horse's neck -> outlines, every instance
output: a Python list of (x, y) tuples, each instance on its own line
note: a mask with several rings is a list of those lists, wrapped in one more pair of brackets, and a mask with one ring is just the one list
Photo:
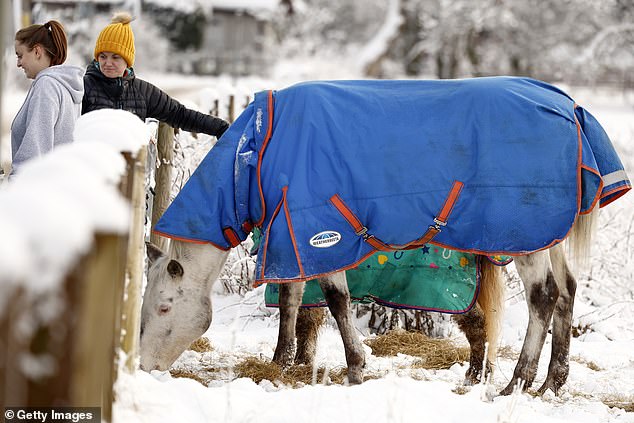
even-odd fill
[(218, 277), (226, 261), (229, 252), (221, 250), (210, 244), (201, 244), (172, 240), (170, 248), (169, 256), (179, 262), (183, 267), (185, 272), (191, 280), (195, 282), (204, 291), (210, 291), (212, 285)]

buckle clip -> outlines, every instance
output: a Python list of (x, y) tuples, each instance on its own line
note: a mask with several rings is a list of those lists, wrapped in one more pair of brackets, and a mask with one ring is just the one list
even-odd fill
[(368, 237), (367, 233), (368, 231), (367, 227), (363, 226), (360, 230), (355, 232), (356, 235), (359, 236), (363, 237), (364, 239)]
[(442, 221), (435, 217), (434, 220), (434, 224), (435, 222), (436, 226), (441, 226), (443, 227), (447, 225), (447, 222)]
[(443, 230), (441, 229), (447, 225), (447, 223), (443, 221), (442, 221), (435, 217), (434, 220), (434, 225), (430, 225), (429, 228), (430, 229), (436, 230), (439, 233)]

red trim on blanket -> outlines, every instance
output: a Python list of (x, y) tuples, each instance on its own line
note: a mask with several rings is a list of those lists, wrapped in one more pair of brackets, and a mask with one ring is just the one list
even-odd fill
[(291, 218), (290, 212), (288, 208), (287, 197), (288, 185), (282, 188), (283, 194), (283, 207), (287, 222), (287, 225), (293, 248), (300, 273), (300, 277), (305, 277), (305, 275), (302, 263), (298, 249), (292, 223)]
[(261, 215), (258, 220), (253, 224), (256, 226), (261, 226), (266, 216), (266, 205), (262, 188), (261, 171), (262, 159), (269, 141), (272, 135), (273, 125), (274, 102), (273, 99), (273, 90), (268, 90), (268, 114), (267, 131), (261, 148), (258, 154), (257, 175), (258, 187), (261, 206)]
[(582, 196), (582, 164), (582, 146), (581, 127), (579, 122), (574, 111), (578, 106), (576, 103), (573, 103), (573, 112), (572, 114), (576, 125), (578, 146), (577, 147), (578, 151), (577, 164), (577, 206), (576, 204), (577, 215), (581, 212)]
[(431, 244), (444, 248), (454, 250), (459, 252), (470, 253), (478, 255), (507, 255), (515, 257), (516, 256), (521, 256), (545, 250), (550, 248), (566, 239), (570, 233), (572, 226), (563, 238), (554, 240), (549, 244), (541, 248), (534, 250), (517, 252), (499, 251), (486, 251), (474, 249), (464, 249), (453, 246), (436, 241), (430, 241)]
[(603, 180), (599, 171), (597, 170), (582, 164), (581, 168), (586, 170), (597, 175), (600, 179), (600, 183), (594, 198), (591, 205), (589, 206), (587, 210), (583, 212), (579, 212), (580, 215), (585, 215), (591, 213), (594, 208), (599, 201), (601, 197), (601, 193), (604, 187)]
[[(632, 189), (631, 185), (627, 184), (615, 188), (607, 192), (603, 195), (602, 194), (601, 199), (605, 198), (611, 195), (614, 196), (613, 197), (603, 202), (600, 206), (600, 208), (604, 207), (619, 198), (630, 190)], [(621, 191), (618, 195), (613, 195), (614, 194), (618, 192)]]
[(255, 288), (263, 284), (268, 283), (276, 283), (278, 284), (282, 283), (303, 282), (309, 279), (313, 279), (325, 277), (339, 272), (348, 270), (358, 266), (360, 264), (366, 260), (376, 252), (374, 251), (370, 251), (357, 261), (348, 266), (343, 267), (339, 269), (319, 274), (312, 275), (308, 277), (301, 278), (299, 277), (283, 279), (277, 278), (273, 278), (265, 279), (262, 274), (261, 278), (254, 281), (253, 287)]
[(210, 241), (193, 239), (189, 238), (181, 237), (161, 232), (157, 230), (152, 230), (152, 232), (161, 236), (175, 240), (184, 242), (188, 242), (198, 244), (209, 244), (221, 250), (226, 251), (230, 250), (231, 248), (224, 247)]

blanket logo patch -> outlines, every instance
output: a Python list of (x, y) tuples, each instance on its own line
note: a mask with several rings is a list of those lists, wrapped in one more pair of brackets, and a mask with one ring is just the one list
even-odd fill
[(327, 248), (332, 246), (336, 244), (341, 240), (341, 234), (335, 231), (323, 231), (316, 234), (311, 238), (309, 242), (311, 246), (318, 248)]

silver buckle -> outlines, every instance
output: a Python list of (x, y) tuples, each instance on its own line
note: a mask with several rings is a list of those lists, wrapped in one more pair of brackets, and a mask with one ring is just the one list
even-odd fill
[(367, 227), (363, 226), (362, 229), (354, 233), (358, 236), (361, 236), (365, 238), (367, 235), (367, 231), (368, 231)]

